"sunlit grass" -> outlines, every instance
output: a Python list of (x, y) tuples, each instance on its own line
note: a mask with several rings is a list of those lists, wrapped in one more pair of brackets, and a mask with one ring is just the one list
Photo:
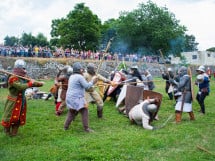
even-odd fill
[[(115, 108), (115, 104), (111, 101), (105, 102), (104, 111), (104, 119), (98, 119), (96, 115), (96, 109), (95, 105), (90, 105), (90, 127), (96, 131), (93, 133), (84, 133), (80, 116), (80, 114), (71, 125), (68, 131), (63, 131), (63, 126), (66, 116), (66, 110), (61, 117), (56, 117), (54, 113), (55, 107), (53, 99), (47, 101), (41, 100), (28, 100), (27, 124), (19, 129), (19, 133), (15, 138), (8, 137), (2, 132), (0, 134), (0, 160), (4, 161), (13, 160), (39, 161), (44, 160), (102, 160), (120, 160), (167, 161), (171, 161), (175, 160), (180, 161), (204, 161), (215, 160), (215, 121), (214, 117), (215, 113), (214, 90), (214, 79), (211, 83), (211, 92), (210, 96), (206, 98), (206, 114), (204, 116), (197, 112), (199, 110), (199, 106), (195, 100), (193, 106), (196, 120), (191, 122), (187, 113), (183, 113), (182, 119), (182, 123), (177, 126), (174, 122), (174, 102), (169, 100), (167, 96), (164, 92), (164, 81), (157, 81), (155, 91), (163, 93), (163, 99), (159, 114), (160, 120), (152, 123), (155, 127), (161, 125), (171, 114), (173, 117), (164, 128), (154, 131), (149, 131), (144, 129), (140, 126), (130, 124), (128, 118), (119, 113)], [(0, 89), (0, 117), (1, 117), (7, 94), (7, 89)], [(52, 85), (53, 80), (49, 80), (40, 90), (48, 91)], [(199, 146), (205, 148), (206, 151), (198, 149)], [(154, 78), (157, 80), (163, 80), (159, 78)], [(198, 89), (195, 87), (195, 91)], [(3, 131), (2, 126), (1, 131)]]

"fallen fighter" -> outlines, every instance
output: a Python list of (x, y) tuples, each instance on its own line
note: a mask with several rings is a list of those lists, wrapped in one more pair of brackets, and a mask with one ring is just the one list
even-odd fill
[(141, 125), (142, 123), (143, 128), (150, 130), (152, 130), (156, 129), (156, 128), (150, 125), (151, 119), (152, 121), (155, 114), (158, 110), (158, 106), (156, 105), (159, 101), (159, 99), (157, 98), (153, 99), (147, 99), (134, 106), (129, 112), (128, 115), (131, 122), (132, 123), (134, 123), (135, 121), (136, 124)]

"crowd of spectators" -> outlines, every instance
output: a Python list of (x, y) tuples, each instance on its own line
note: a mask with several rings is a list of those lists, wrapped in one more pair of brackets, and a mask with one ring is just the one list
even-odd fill
[[(15, 57), (32, 57), (51, 58), (69, 58), (73, 57), (74, 58), (83, 59), (100, 60), (103, 56), (104, 52), (103, 51), (93, 52), (89, 50), (87, 51), (80, 51), (68, 48), (64, 49), (62, 47), (58, 48), (56, 47), (52, 50), (48, 47), (43, 47), (37, 46), (37, 45), (33, 47), (25, 46), (12, 46), (14, 47), (8, 46), (0, 45), (0, 56)], [(156, 56), (147, 56), (135, 54), (126, 54), (116, 53), (114, 54), (106, 53), (104, 57), (105, 60), (114, 60), (118, 59), (119, 60), (123, 60), (133, 62), (138, 62), (138, 61), (150, 63), (158, 63), (160, 59)]]

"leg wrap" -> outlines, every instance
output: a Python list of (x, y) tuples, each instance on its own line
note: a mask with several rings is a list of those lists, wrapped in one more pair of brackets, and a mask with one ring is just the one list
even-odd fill
[(181, 121), (181, 112), (177, 111), (175, 113), (175, 119), (176, 123), (180, 123)]

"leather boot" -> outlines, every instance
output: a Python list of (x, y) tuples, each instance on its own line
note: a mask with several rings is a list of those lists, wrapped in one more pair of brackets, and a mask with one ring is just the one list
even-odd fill
[(189, 112), (190, 120), (195, 120), (194, 114), (193, 111), (191, 112)]
[(102, 118), (103, 116), (103, 107), (101, 106), (97, 106), (97, 114), (98, 118)]
[(10, 136), (16, 136), (18, 132), (19, 126), (20, 125), (12, 125), (12, 131)]
[(55, 114), (57, 115), (55, 116), (60, 116), (61, 115), (63, 111), (62, 111), (58, 109), (58, 112), (57, 110)]
[(103, 116), (103, 109), (99, 110), (97, 110), (97, 114), (98, 118), (102, 118)]
[(52, 98), (52, 94), (50, 92), (45, 99), (46, 100), (48, 100), (51, 96)]
[(66, 122), (65, 120), (64, 126), (64, 130), (68, 130), (70, 125), (72, 121), (74, 121), (76, 116), (78, 113), (78, 111), (71, 109), (68, 111)]
[(10, 127), (4, 127), (4, 131), (6, 135), (10, 135)]
[(80, 110), (80, 112), (82, 116), (82, 121), (85, 133), (86, 132), (93, 132), (93, 130), (89, 128), (88, 119), (88, 109), (84, 108)]
[(180, 123), (181, 121), (181, 113), (180, 112), (176, 112), (175, 115), (175, 119), (176, 123)]

